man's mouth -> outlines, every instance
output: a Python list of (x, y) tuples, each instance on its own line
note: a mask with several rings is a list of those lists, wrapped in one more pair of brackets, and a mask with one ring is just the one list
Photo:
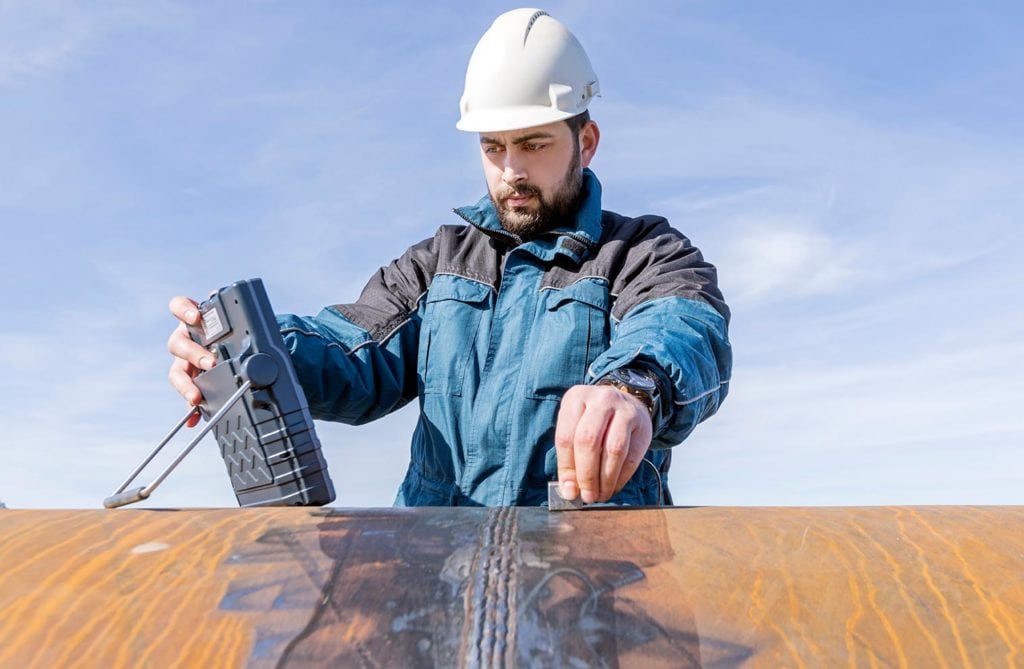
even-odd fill
[(505, 203), (510, 206), (522, 206), (528, 203), (534, 196), (530, 194), (513, 194), (515, 195), (510, 195), (505, 198)]
[(531, 189), (510, 191), (502, 197), (502, 201), (506, 206), (515, 207), (519, 207), (526, 206), (529, 202), (535, 198), (537, 194)]

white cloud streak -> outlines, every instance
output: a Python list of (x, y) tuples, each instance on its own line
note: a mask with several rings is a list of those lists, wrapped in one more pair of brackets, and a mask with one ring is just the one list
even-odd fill
[(832, 363), (812, 365), (792, 361), (784, 364), (748, 366), (737, 370), (733, 393), (721, 414), (679, 450), (674, 486), (677, 502), (709, 504), (827, 504), (1020, 503), (1020, 472), (1024, 462), (1019, 447), (1024, 421), (1017, 406), (1024, 395), (1024, 377), (1008, 375), (1005, 369), (1024, 369), (1024, 348), (1019, 343), (999, 347), (996, 357), (989, 346), (945, 350), (891, 362), (852, 366)]
[(22, 1), (18, 0), (0, 0), (0, 88), (23, 86), (36, 80), (70, 70), (105, 39), (121, 30), (147, 25), (165, 24), (181, 12), (162, 2), (151, 2), (142, 7), (130, 2), (109, 2), (87, 7), (78, 3), (59, 0)]

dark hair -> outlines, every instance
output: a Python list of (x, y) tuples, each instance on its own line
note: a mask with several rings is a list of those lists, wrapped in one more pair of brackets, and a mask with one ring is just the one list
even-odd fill
[(578, 153), (580, 145), (579, 138), (579, 134), (582, 129), (591, 119), (589, 110), (585, 110), (581, 113), (564, 120), (572, 133), (575, 150)]
[(591, 119), (589, 110), (585, 110), (581, 113), (564, 120), (565, 122), (576, 136)]

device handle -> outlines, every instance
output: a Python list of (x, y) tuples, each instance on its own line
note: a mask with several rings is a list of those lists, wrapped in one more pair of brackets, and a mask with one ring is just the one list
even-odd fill
[(179, 421), (175, 426), (159, 443), (155, 448), (134, 470), (124, 482), (119, 486), (111, 497), (116, 496), (123, 492), (134, 480), (141, 472), (188, 421), (193, 415), (197, 414), (200, 410), (198, 406), (191, 408)]
[(159, 475), (147, 486), (133, 489), (127, 492), (123, 492), (189, 419), (199, 408), (193, 408), (179, 422), (115, 492), (104, 500), (104, 507), (115, 508), (146, 499), (180, 463), (202, 439), (244, 395), (252, 386), (252, 382), (247, 380), (238, 389), (210, 419), (207, 423), (191, 441)]

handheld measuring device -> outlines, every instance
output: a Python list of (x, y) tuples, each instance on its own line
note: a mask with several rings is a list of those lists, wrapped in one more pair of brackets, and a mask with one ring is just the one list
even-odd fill
[[(188, 327), (191, 338), (215, 354), (216, 365), (193, 379), (203, 394), (203, 402), (189, 411), (115, 492), (104, 500), (104, 507), (114, 508), (146, 499), (207, 433), (212, 431), (219, 446), (239, 506), (320, 506), (335, 500), (335, 494), (308, 406), (260, 278), (239, 281), (219, 290), (199, 306), (201, 325)], [(207, 422), (168, 467), (150, 485), (126, 490), (151, 460), (198, 411)]]

